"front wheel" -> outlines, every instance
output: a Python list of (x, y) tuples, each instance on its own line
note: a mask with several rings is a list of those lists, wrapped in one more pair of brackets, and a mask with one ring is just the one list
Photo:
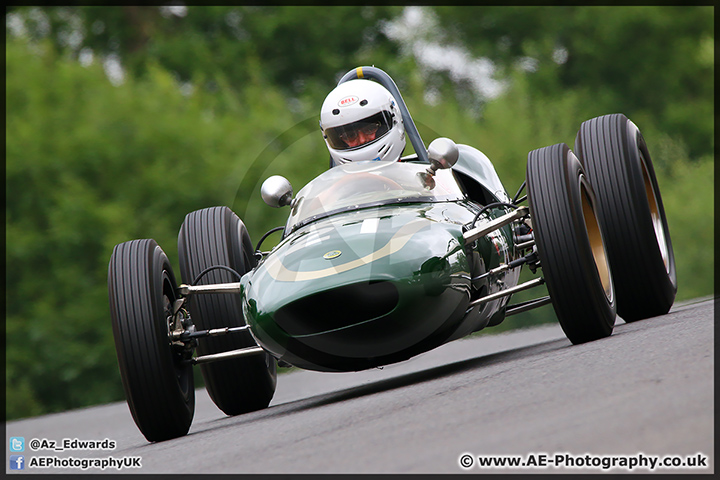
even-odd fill
[(194, 414), (195, 396), (192, 367), (187, 361), (191, 353), (171, 344), (169, 333), (173, 304), (177, 298), (175, 278), (167, 257), (153, 239), (127, 241), (115, 246), (109, 265), (108, 281), (109, 299), (113, 331), (120, 373), (128, 404), (134, 421), (148, 441), (160, 441), (182, 436), (188, 433)]
[(534, 235), (543, 274), (559, 322), (569, 340), (575, 345), (608, 336), (612, 333), (616, 316), (614, 285), (605, 250), (604, 234), (598, 221), (595, 195), (580, 163), (566, 144), (559, 144), (529, 152), (527, 174), (528, 199)]
[[(256, 265), (253, 246), (245, 226), (238, 216), (227, 207), (213, 207), (192, 212), (186, 216), (178, 236), (178, 252), (182, 278), (186, 284), (206, 284), (236, 282)], [(200, 365), (208, 393), (215, 404), (226, 414), (235, 415), (257, 410), (267, 407), (275, 392), (277, 371), (275, 359), (267, 353), (259, 355), (232, 359)], [(198, 330), (207, 330), (228, 327), (237, 327), (245, 324), (239, 295), (217, 294), (204, 294), (192, 298), (188, 306), (191, 317)], [(250, 333), (212, 337), (200, 339), (197, 350), (200, 356), (257, 346)], [(238, 275), (233, 275), (224, 268), (212, 269), (217, 266), (232, 268)]]
[(667, 221), (657, 181), (648, 148), (637, 126), (621, 113), (594, 118), (583, 123), (577, 135), (575, 146), (578, 157), (586, 170), (598, 200), (602, 228), (607, 235), (607, 245), (609, 261), (616, 278), (618, 313), (625, 321), (629, 322), (664, 314), (668, 312), (674, 301), (677, 289), (677, 282), (674, 255)]

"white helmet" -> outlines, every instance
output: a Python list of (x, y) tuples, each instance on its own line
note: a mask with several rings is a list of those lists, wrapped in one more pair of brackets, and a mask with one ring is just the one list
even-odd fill
[(406, 145), (403, 121), (396, 100), (388, 90), (378, 83), (365, 79), (354, 79), (342, 83), (329, 93), (322, 105), (321, 112), (320, 126), (331, 157), (331, 166), (357, 161), (370, 160), (398, 161)]

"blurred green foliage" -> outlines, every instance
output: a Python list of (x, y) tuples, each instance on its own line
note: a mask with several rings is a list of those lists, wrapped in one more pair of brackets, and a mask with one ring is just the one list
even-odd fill
[[(479, 148), (491, 158), (511, 196), (524, 179), (528, 151), (563, 141), (572, 146), (580, 122), (605, 113), (625, 112), (642, 130), (653, 156), (675, 248), (681, 300), (713, 293), (713, 166), (713, 11), (705, 7), (436, 7), (421, 10), (436, 20), (436, 28), (420, 40), (460, 46), (496, 62), (495, 78), (506, 82), (505, 92), (495, 98), (474, 98), (468, 83), (441, 69), (431, 70), (400, 41), (387, 35), (388, 21), (405, 17), (409, 10), (398, 7), (193, 7), (174, 13), (166, 7), (87, 7), (6, 7), (6, 417), (11, 419), (123, 399), (107, 306), (107, 264), (114, 244), (137, 238), (155, 238), (169, 256), (177, 272), (177, 232), (187, 212), (214, 205), (230, 205), (246, 223), (254, 242), (266, 231), (285, 222), (286, 211), (265, 206), (258, 195), (261, 182), (270, 175), (283, 174), (298, 188), (328, 167), (328, 154), (317, 127), (320, 104), (339, 76), (358, 65), (376, 64), (396, 80), (426, 144), (439, 135)], [(550, 306), (511, 318), (490, 332), (555, 319)], [(125, 73), (121, 80), (106, 72), (110, 59), (121, 60)], [(262, 247), (268, 250), (279, 237), (275, 234)]]
[(554, 97), (569, 89), (580, 92), (591, 105), (586, 106), (592, 117), (621, 110), (632, 118), (635, 110), (643, 110), (663, 130), (672, 131), (685, 140), (692, 155), (712, 153), (713, 123), (706, 120), (713, 116), (714, 70), (713, 48), (714, 38), (714, 17), (712, 7), (657, 6), (626, 6), (509, 7), (494, 6), (490, 7), (439, 7), (435, 9), (441, 23), (475, 54), (493, 59), (500, 68), (509, 69), (520, 59), (531, 57), (536, 61), (535, 70), (529, 92), (533, 97)]

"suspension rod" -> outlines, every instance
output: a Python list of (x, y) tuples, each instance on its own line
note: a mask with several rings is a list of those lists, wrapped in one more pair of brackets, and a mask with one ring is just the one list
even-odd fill
[(508, 305), (505, 314), (506, 317), (509, 316), (527, 311), (551, 303), (551, 299), (548, 295), (537, 299), (512, 305)]
[(223, 352), (192, 358), (188, 361), (194, 365), (204, 363), (208, 363), (216, 361), (229, 359), (261, 354), (266, 351), (260, 347), (248, 347), (240, 349)]
[(481, 298), (475, 300), (469, 303), (468, 307), (471, 307), (511, 295), (518, 292), (544, 284), (544, 279), (541, 277), (535, 279), (508, 289), (491, 294)]
[(523, 250), (531, 248), (535, 245), (535, 240), (531, 240), (523, 243), (515, 244), (516, 249), (519, 250)]
[(181, 333), (173, 332), (171, 335), (172, 340), (178, 340), (183, 341), (195, 338), (224, 335), (229, 334), (238, 333), (249, 329), (248, 325), (237, 327), (227, 327), (207, 330), (195, 331), (196, 332), (185, 331)]
[(487, 234), (507, 225), (527, 215), (529, 211), (528, 207), (524, 206), (518, 208), (515, 210), (492, 220), (480, 226), (467, 231), (463, 235), (466, 244), (470, 243)]
[(216, 293), (241, 293), (241, 286), (240, 282), (230, 282), (230, 283), (199, 285), (195, 286), (182, 284), (178, 288), (178, 292), (182, 295)]
[(510, 269), (515, 268), (527, 263), (537, 261), (537, 256), (535, 252), (533, 252), (528, 255), (512, 261), (507, 264), (502, 264), (490, 270), (485, 273), (471, 279), (474, 282), (482, 279), (492, 275), (496, 275), (506, 271)]

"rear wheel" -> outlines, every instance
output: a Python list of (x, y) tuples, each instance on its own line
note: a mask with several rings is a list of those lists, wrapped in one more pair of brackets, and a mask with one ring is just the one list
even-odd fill
[(528, 197), (534, 236), (541, 263), (543, 275), (558, 319), (568, 339), (575, 344), (586, 342), (609, 336), (612, 332), (616, 315), (615, 297), (613, 282), (605, 252), (603, 233), (597, 218), (596, 203), (592, 189), (580, 163), (566, 144), (559, 144), (529, 152), (527, 171)]
[(192, 365), (187, 362), (192, 353), (181, 346), (171, 345), (169, 333), (173, 304), (177, 298), (176, 293), (177, 285), (167, 257), (153, 239), (132, 240), (115, 246), (109, 265), (108, 281), (109, 299), (114, 338), (122, 382), (133, 419), (148, 441), (159, 441), (186, 435), (193, 419), (195, 402)]
[(677, 289), (675, 262), (667, 221), (656, 177), (647, 146), (637, 126), (621, 113), (598, 117), (584, 122), (576, 138), (576, 152), (587, 173), (597, 197), (600, 211), (599, 219), (607, 238), (608, 257), (616, 282), (618, 313), (624, 320), (629, 322), (664, 314), (668, 312), (674, 301)]
[[(178, 239), (178, 252), (182, 278), (186, 284), (192, 284), (204, 270), (214, 266), (230, 267), (241, 277), (255, 266), (254, 248), (243, 222), (228, 207), (213, 207), (188, 213), (181, 227)], [(276, 364), (274, 358), (266, 353), (260, 355), (224, 360), (200, 365), (208, 393), (216, 405), (226, 414), (233, 415), (249, 412), (267, 407), (274, 394), (276, 383)], [(188, 304), (191, 317), (198, 330), (204, 330), (245, 325), (239, 295), (220, 294), (193, 295)], [(201, 356), (253, 346), (257, 345), (249, 332), (238, 334), (199, 339), (198, 352)], [(239, 281), (238, 277), (224, 269), (212, 269), (198, 280), (198, 285)]]

